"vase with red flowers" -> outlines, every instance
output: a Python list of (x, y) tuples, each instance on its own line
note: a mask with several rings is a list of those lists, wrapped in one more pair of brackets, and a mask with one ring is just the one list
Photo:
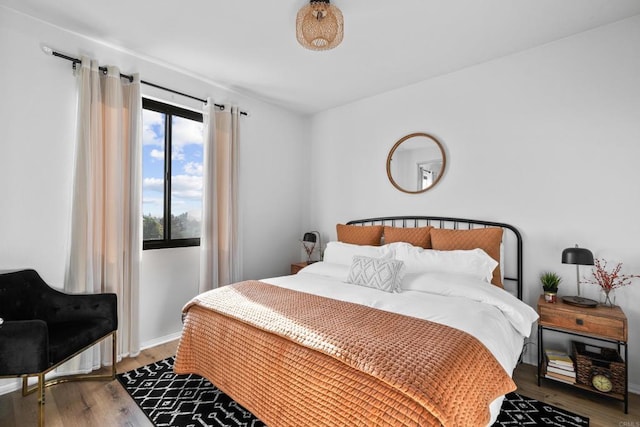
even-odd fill
[(613, 307), (615, 304), (615, 298), (614, 293), (615, 289), (632, 284), (632, 279), (640, 278), (640, 275), (622, 274), (620, 272), (622, 268), (622, 263), (619, 263), (611, 269), (607, 269), (607, 261), (603, 259), (595, 259), (591, 278), (585, 280), (584, 283), (594, 284), (599, 286), (602, 292), (602, 302), (604, 306)]

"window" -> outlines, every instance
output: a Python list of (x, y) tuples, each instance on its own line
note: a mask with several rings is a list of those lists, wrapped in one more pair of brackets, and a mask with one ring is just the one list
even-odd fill
[(142, 192), (143, 232), (143, 249), (152, 249), (200, 245), (200, 229), (202, 206), (203, 119), (200, 113), (144, 98), (143, 103), (143, 136), (142, 159), (143, 188)]

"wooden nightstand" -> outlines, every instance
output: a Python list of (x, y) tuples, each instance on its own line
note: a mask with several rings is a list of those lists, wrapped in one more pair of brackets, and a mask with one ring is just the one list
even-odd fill
[(600, 305), (594, 308), (573, 306), (560, 301), (556, 303), (546, 303), (542, 294), (538, 302), (538, 312), (540, 316), (538, 323), (538, 387), (541, 383), (541, 378), (545, 376), (546, 365), (545, 367), (543, 335), (545, 330), (551, 330), (572, 335), (615, 344), (618, 352), (624, 347), (625, 376), (624, 383), (624, 393), (620, 394), (599, 392), (593, 388), (582, 384), (573, 384), (573, 386), (605, 396), (624, 401), (624, 411), (628, 414), (628, 347), (627, 343), (628, 333), (627, 319), (620, 307), (607, 307)]
[(309, 264), (308, 262), (301, 262), (297, 263), (291, 264), (291, 275), (297, 274), (298, 272)]

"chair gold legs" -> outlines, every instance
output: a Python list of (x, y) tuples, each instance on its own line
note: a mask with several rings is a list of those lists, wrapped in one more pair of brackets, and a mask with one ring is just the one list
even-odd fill
[[(106, 374), (76, 374), (57, 377), (49, 380), (45, 380), (45, 375), (77, 355), (96, 344), (96, 342), (84, 348), (62, 361), (43, 372), (33, 375), (26, 375), (22, 376), (22, 394), (25, 396), (37, 391), (38, 399), (38, 427), (44, 427), (45, 411), (44, 413), (45, 395), (45, 388), (62, 383), (76, 381), (99, 380), (114, 380), (116, 376), (116, 361), (117, 353), (116, 349), (117, 335), (116, 331), (113, 332), (103, 337), (101, 340), (107, 338), (110, 334), (112, 338), (112, 364), (110, 372)], [(37, 384), (30, 389), (28, 385), (28, 378), (31, 376), (37, 376)]]
[(44, 373), (40, 373), (38, 376), (38, 427), (44, 427), (45, 413), (45, 388)]

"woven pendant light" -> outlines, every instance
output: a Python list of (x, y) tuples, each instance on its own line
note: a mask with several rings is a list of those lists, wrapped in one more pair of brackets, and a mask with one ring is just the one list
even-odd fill
[(298, 42), (305, 48), (313, 50), (326, 50), (331, 49), (340, 44), (343, 38), (343, 17), (341, 11), (335, 6), (330, 4), (330, 0), (311, 0), (309, 4), (301, 8), (297, 15), (296, 26), (296, 33)]

